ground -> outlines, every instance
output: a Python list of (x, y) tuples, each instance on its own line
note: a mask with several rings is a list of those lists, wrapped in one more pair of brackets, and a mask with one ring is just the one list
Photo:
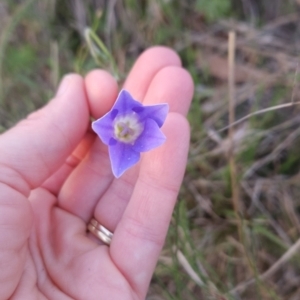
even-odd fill
[[(121, 84), (136, 57), (150, 45), (162, 44), (174, 48), (182, 58), (183, 64), (192, 74), (195, 84), (195, 94), (189, 117), (192, 132), (189, 159), (186, 174), (167, 239), (149, 290), (148, 300), (178, 299), (300, 299), (300, 199), (300, 151), (299, 73), (300, 69), (299, 54), (300, 46), (299, 1), (273, 0), (206, 0), (104, 1), (72, 1), (38, 0), (14, 1), (4, 0), (0, 4), (0, 132), (4, 131), (30, 112), (46, 103), (53, 95), (62, 74), (75, 71), (84, 74), (94, 67), (102, 67), (112, 72)], [(228, 55), (236, 53), (233, 64), (228, 64)], [(235, 42), (228, 40), (229, 31), (236, 37)], [(234, 117), (238, 122), (230, 127)]]

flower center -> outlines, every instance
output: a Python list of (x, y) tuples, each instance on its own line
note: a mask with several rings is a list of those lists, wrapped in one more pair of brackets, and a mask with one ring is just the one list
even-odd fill
[(121, 116), (117, 116), (114, 121), (114, 134), (116, 139), (122, 142), (127, 143), (134, 143), (134, 142), (139, 136), (142, 133), (143, 129), (143, 125), (140, 123), (136, 113), (131, 113), (133, 114), (129, 114)]

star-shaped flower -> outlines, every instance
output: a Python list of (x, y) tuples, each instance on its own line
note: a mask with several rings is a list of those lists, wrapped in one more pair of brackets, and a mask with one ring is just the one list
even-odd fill
[(146, 152), (163, 144), (166, 138), (160, 129), (166, 118), (169, 109), (168, 104), (161, 104), (148, 106), (144, 106), (133, 98), (128, 91), (122, 90), (119, 94), (117, 99), (111, 110), (101, 118), (92, 123), (92, 128), (100, 138), (104, 144), (108, 145), (109, 149), (109, 155), (112, 167), (112, 171), (115, 177), (119, 178), (124, 172), (139, 161), (141, 152)]

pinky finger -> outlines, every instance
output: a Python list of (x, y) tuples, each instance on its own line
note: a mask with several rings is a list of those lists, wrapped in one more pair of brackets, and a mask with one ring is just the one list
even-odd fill
[(163, 130), (167, 138), (167, 142), (162, 146), (150, 152), (145, 154), (142, 162), (139, 176), (132, 197), (118, 226), (116, 229), (110, 249), (112, 258), (120, 270), (127, 278), (133, 288), (141, 299), (145, 297), (151, 277), (158, 259), (159, 255), (164, 243), (173, 210), (184, 174), (189, 144), (189, 127), (186, 119), (177, 113), (170, 113), (164, 126)]

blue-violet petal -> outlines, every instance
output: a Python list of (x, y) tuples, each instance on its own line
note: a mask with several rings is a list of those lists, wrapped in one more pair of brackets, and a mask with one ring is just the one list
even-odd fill
[(129, 92), (128, 92), (125, 90), (121, 90), (121, 91), (118, 96), (117, 100), (114, 105), (113, 108), (118, 110), (120, 114), (125, 114), (129, 112), (131, 112), (134, 107), (143, 107), (141, 103), (133, 99)]
[(119, 142), (118, 142), (114, 145), (109, 147), (109, 153), (110, 159), (112, 166), (112, 171), (115, 177), (118, 178), (128, 169), (138, 162), (140, 158), (140, 153), (133, 150), (131, 145)]
[(147, 119), (144, 124), (144, 130), (135, 142), (132, 148), (136, 151), (139, 152), (143, 152), (151, 150), (161, 145), (165, 142), (166, 138), (164, 134), (161, 131), (158, 125), (155, 121), (151, 119)]
[(113, 137), (113, 127), (112, 120), (110, 112), (106, 114), (101, 118), (97, 120), (92, 123), (92, 128), (98, 135), (104, 144), (109, 145), (109, 140), (110, 142), (111, 137)]
[(143, 121), (150, 117), (152, 119), (159, 125), (157, 126), (161, 127), (165, 121), (167, 115), (169, 110), (169, 108), (168, 104), (163, 103), (165, 104), (161, 104), (146, 106), (144, 106), (142, 110), (138, 113), (141, 121)]

